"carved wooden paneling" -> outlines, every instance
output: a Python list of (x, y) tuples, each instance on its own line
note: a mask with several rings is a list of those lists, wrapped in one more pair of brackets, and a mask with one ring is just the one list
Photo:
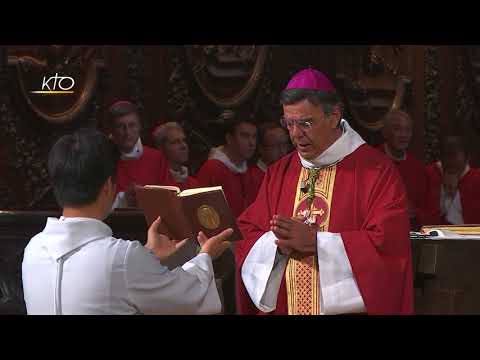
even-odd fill
[(409, 57), (409, 67), (412, 78), (412, 98), (411, 115), (413, 119), (413, 134), (411, 147), (411, 151), (416, 155), (419, 160), (424, 161), (425, 159), (425, 146), (424, 142), (425, 130), (425, 61), (425, 46), (414, 45), (408, 47)]
[[(21, 188), (20, 193), (16, 190), (0, 200), (0, 208), (21, 209), (35, 208), (36, 205), (48, 191), (48, 179), (46, 167), (46, 157), (51, 146), (59, 137), (80, 127), (96, 127), (98, 104), (96, 88), (99, 79), (95, 69), (103, 65), (103, 53), (100, 48), (79, 46), (11, 46), (7, 47), (8, 63), (7, 71), (2, 71), (2, 76), (7, 77), (6, 86), (1, 88), (1, 98), (0, 113), (1, 119), (0, 130), (4, 138), (9, 158), (7, 166), (13, 177), (7, 185), (10, 189)], [(60, 76), (72, 75), (76, 80), (73, 94), (35, 94), (40, 97), (35, 97), (29, 92), (40, 90), (42, 73), (49, 77), (52, 71)], [(54, 83), (50, 82), (50, 91)]]
[(100, 59), (96, 46), (76, 46), (50, 45), (48, 46), (10, 47), (8, 53), (8, 65), (15, 67), (15, 80), (19, 96), (27, 108), (39, 118), (57, 124), (63, 124), (73, 121), (86, 111), (94, 95), (97, 79), (97, 68), (103, 65), (103, 59)]
[(457, 121), (463, 124), (464, 131), (468, 137), (471, 153), (471, 163), (473, 166), (480, 167), (480, 46), (473, 46), (467, 47), (465, 46), (460, 48), (459, 63), (460, 67), (459, 71), (460, 79), (460, 84), (457, 96), (458, 101)]
[(457, 83), (456, 70), (457, 70), (456, 63), (457, 59), (455, 46), (438, 46), (439, 72), (439, 99), (440, 133), (442, 134), (455, 133), (453, 132), (462, 133), (462, 128), (455, 124), (456, 96)]
[(106, 117), (108, 107), (115, 101), (119, 99), (128, 99), (129, 95), (128, 84), (128, 69), (127, 46), (105, 46), (105, 64), (107, 77), (105, 81), (105, 86), (100, 105), (100, 109), (98, 125), (103, 130), (107, 130)]
[(348, 47), (337, 49), (342, 56), (337, 56), (337, 77), (346, 107), (346, 114), (354, 127), (368, 143), (375, 144), (383, 141), (380, 131), (383, 127), (382, 118), (390, 109), (400, 108), (411, 112), (411, 93), (412, 71), (409, 60), (411, 53), (408, 46), (398, 45), (383, 45), (362, 46)]
[(170, 54), (170, 47), (164, 46), (144, 46), (144, 58), (145, 74), (149, 75), (144, 77), (144, 140), (149, 143), (152, 128), (156, 125), (167, 121), (171, 121), (168, 104), (169, 77), (171, 70), (169, 58)]
[[(466, 99), (473, 86), (467, 84), (478, 76), (479, 63), (476, 51), (470, 51), (470, 69), (455, 71), (461, 62), (460, 52), (451, 47), (416, 46), (275, 46), (271, 45), (265, 61), (265, 65), (258, 82), (244, 103), (232, 110), (250, 114), (257, 122), (278, 119), (282, 111), (278, 101), (279, 94), (294, 73), (308, 66), (316, 67), (330, 76), (345, 97), (346, 107), (345, 116), (367, 141), (373, 144), (380, 142), (381, 116), (392, 106), (402, 106), (413, 115), (414, 131), (411, 150), (427, 163), (437, 158), (440, 133), (459, 126), (455, 123), (461, 120), (463, 131), (469, 135), (472, 148), (478, 153), (478, 142), (471, 134), (480, 132), (474, 102)], [(213, 102), (203, 93), (195, 78), (195, 72), (188, 60), (186, 46), (98, 46), (105, 60), (105, 67), (98, 70), (97, 88), (83, 119), (76, 123), (57, 126), (40, 121), (15, 99), (15, 68), (0, 67), (0, 77), (5, 79), (6, 88), (0, 89), (0, 133), (8, 139), (9, 166), (18, 180), (14, 183), (24, 189), (21, 200), (13, 200), (12, 189), (4, 189), (5, 197), (0, 207), (10, 207), (13, 202), (22, 208), (39, 203), (47, 185), (45, 162), (50, 145), (61, 135), (72, 131), (81, 125), (104, 127), (105, 111), (114, 100), (130, 97), (142, 105), (144, 112), (144, 141), (149, 144), (151, 127), (156, 123), (167, 120), (177, 120), (185, 126), (191, 142), (193, 170), (197, 169), (206, 157), (210, 146), (217, 145), (223, 141), (222, 127), (209, 125), (227, 117), (223, 107)], [(24, 51), (29, 47), (7, 47), (11, 53)], [(400, 90), (402, 75), (411, 80)]]

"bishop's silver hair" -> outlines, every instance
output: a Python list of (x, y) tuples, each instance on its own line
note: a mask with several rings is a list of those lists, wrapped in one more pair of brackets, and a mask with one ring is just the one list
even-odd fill
[(182, 130), (183, 132), (183, 129), (179, 123), (175, 122), (168, 122), (161, 125), (160, 125), (153, 131), (152, 136), (156, 145), (159, 146), (163, 146), (167, 139), (168, 133), (169, 130), (174, 129)]

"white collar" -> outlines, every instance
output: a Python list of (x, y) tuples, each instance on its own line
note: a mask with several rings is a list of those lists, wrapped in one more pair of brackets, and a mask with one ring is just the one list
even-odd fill
[(51, 217), (48, 218), (44, 229), (40, 234), (48, 239), (46, 246), (49, 253), (56, 259), (57, 259), (78, 248), (90, 242), (106, 238), (112, 236), (112, 231), (110, 227), (103, 222), (94, 218), (74, 217), (65, 217), (61, 216), (59, 219)]
[(177, 183), (185, 183), (188, 177), (188, 168), (185, 166), (181, 166), (180, 170), (179, 171), (173, 170), (175, 169), (170, 168), (170, 172)]
[(257, 166), (264, 172), (266, 172), (267, 171), (268, 165), (264, 163), (262, 159), (259, 158), (257, 162)]
[(132, 160), (140, 158), (143, 154), (143, 146), (140, 137), (139, 137), (135, 145), (131, 151), (127, 153), (122, 152), (121, 157), (122, 160)]
[(215, 159), (220, 161), (229, 169), (233, 172), (236, 173), (245, 173), (247, 170), (247, 161), (243, 161), (241, 165), (239, 166), (233, 163), (230, 159), (226, 154), (224, 150), (224, 146), (223, 145), (218, 147), (212, 148), (209, 154), (209, 159)]
[(299, 155), (303, 167), (308, 168), (315, 168), (324, 167), (340, 161), (347, 156), (352, 153), (365, 142), (355, 130), (351, 128), (347, 121), (341, 118), (340, 126), (342, 127), (343, 133), (334, 143), (315, 159), (311, 160), (306, 160)]
[(458, 189), (453, 197), (449, 197), (445, 192), (443, 186), (441, 186), (441, 192), (440, 203), (442, 212), (449, 223), (454, 224), (463, 224), (464, 222), (463, 215), (463, 211), (460, 197), (460, 193)]

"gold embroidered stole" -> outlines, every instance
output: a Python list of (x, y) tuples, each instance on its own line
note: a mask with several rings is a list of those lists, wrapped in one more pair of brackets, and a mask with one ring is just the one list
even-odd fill
[[(286, 270), (286, 283), (289, 315), (316, 315), (320, 314), (320, 307), (321, 301), (320, 296), (318, 263), (317, 254), (300, 258), (294, 255), (289, 258)], [(325, 168), (321, 169), (317, 180), (315, 184), (315, 197), (313, 203), (311, 214), (308, 212), (307, 197), (307, 192), (302, 191), (303, 184), (307, 183), (309, 174), (308, 169), (302, 168), (297, 185), (293, 215), (293, 217), (301, 217), (310, 216), (312, 222), (313, 220), (320, 231), (328, 231), (330, 216), (330, 209), (336, 172), (336, 164)]]

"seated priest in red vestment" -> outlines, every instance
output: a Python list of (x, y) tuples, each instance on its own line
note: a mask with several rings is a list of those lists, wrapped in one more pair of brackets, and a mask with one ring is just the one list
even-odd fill
[(371, 314), (413, 314), (413, 280), (407, 197), (406, 190), (396, 167), (387, 157), (365, 143), (342, 117), (342, 107), (334, 86), (325, 75), (315, 69), (305, 69), (293, 76), (281, 96), (284, 114), (281, 121), (288, 130), (296, 150), (270, 166), (255, 201), (237, 220), (245, 239), (236, 244), (236, 261), (238, 268), (238, 302), (241, 314), (297, 314), (302, 315), (364, 313)]
[(169, 170), (178, 187), (182, 190), (199, 187), (199, 184), (195, 177), (189, 175), (189, 170), (186, 165), (189, 159), (189, 148), (184, 130), (177, 122), (167, 122), (156, 127), (152, 133), (152, 136), (156, 147), (163, 152), (169, 163)]
[[(222, 186), (227, 200), (234, 216), (238, 217), (256, 198), (256, 190), (253, 183), (255, 179), (247, 162), (255, 154), (257, 130), (255, 124), (246, 118), (237, 115), (237, 117), (228, 121), (225, 132), (225, 144), (211, 150), (207, 161), (202, 165), (197, 174), (197, 179), (202, 187), (215, 186)], [(236, 244), (232, 244), (232, 251), (226, 251), (214, 264), (215, 274), (221, 274), (222, 280), (222, 289), (225, 301), (225, 314), (237, 314), (236, 300), (235, 257), (233, 251)]]
[(225, 144), (221, 146), (213, 148), (210, 152), (208, 160), (202, 165), (197, 174), (197, 179), (202, 187), (215, 186), (222, 186), (227, 200), (232, 210), (234, 216), (238, 217), (255, 199), (256, 195), (254, 179), (251, 168), (249, 168), (247, 162), (254, 154), (256, 147), (256, 141), (257, 131), (255, 123), (241, 117), (228, 122), (226, 126), (225, 137)]
[(169, 167), (168, 162), (164, 156), (159, 150), (143, 145), (140, 137), (141, 127), (141, 121), (138, 109), (134, 104), (128, 101), (116, 101), (109, 109), (108, 115), (109, 117), (110, 137), (117, 145), (121, 153), (121, 158), (118, 164), (116, 176), (117, 190), (117, 197), (113, 207), (131, 207), (136, 205), (133, 189), (134, 185), (176, 185), (169, 171)]
[(412, 230), (417, 230), (420, 226), (434, 223), (437, 219), (435, 215), (429, 212), (426, 196), (427, 190), (427, 175), (425, 169), (425, 165), (420, 161), (408, 150), (412, 137), (412, 120), (409, 114), (400, 110), (392, 110), (386, 114), (383, 120), (383, 125), (382, 134), (385, 142), (377, 147), (381, 151), (391, 159), (397, 168), (406, 188), (408, 200), (408, 207), (410, 222)]
[(259, 156), (257, 162), (250, 167), (254, 178), (256, 193), (259, 190), (268, 167), (269, 166), (284, 156), (293, 149), (287, 131), (277, 122), (266, 122), (259, 126), (258, 131), (258, 152)]
[(464, 139), (460, 136), (447, 136), (441, 141), (440, 161), (435, 162), (427, 166), (429, 204), (432, 212), (437, 213), (439, 218), (438, 223), (455, 225), (462, 224), (476, 224), (480, 223), (480, 185), (480, 169), (470, 167), (468, 152)]

